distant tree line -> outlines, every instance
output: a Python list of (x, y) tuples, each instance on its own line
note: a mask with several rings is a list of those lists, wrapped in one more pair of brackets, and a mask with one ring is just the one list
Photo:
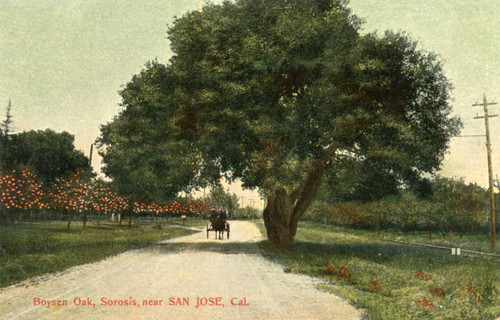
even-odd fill
[(11, 113), (12, 104), (10, 100), (6, 109), (5, 119), (0, 126), (0, 170), (19, 170), (28, 169), (35, 173), (39, 180), (46, 184), (52, 185), (57, 179), (61, 179), (71, 174), (82, 171), (91, 173), (91, 169), (89, 159), (80, 151), (75, 149), (74, 142), (74, 136), (66, 132), (59, 133), (50, 129), (42, 130), (32, 130), (18, 133), (12, 132), (12, 125), (13, 121)]
[(239, 203), (239, 197), (234, 193), (230, 194), (229, 190), (225, 191), (221, 184), (217, 184), (211, 188), (209, 193), (206, 197), (202, 199), (204, 202), (209, 203), (213, 206), (225, 210), (230, 218), (237, 219), (254, 219), (258, 218), (262, 216), (262, 212), (255, 208), (250, 206), (246, 206), (242, 207)]
[[(354, 193), (344, 192), (344, 197), (338, 197), (339, 184), (335, 184), (332, 191), (331, 180), (326, 180), (313, 203), (305, 215), (305, 219), (315, 220), (333, 224), (376, 230), (395, 229), (405, 232), (428, 231), (430, 237), (432, 232), (450, 232), (457, 231), (473, 233), (479, 229), (483, 231), (487, 230), (489, 225), (489, 207), (487, 190), (473, 183), (467, 183), (462, 180), (439, 177), (426, 181), (425, 186), (416, 189), (412, 188), (397, 189), (383, 197), (379, 194), (361, 193), (355, 188), (350, 189)], [(500, 195), (496, 195), (496, 202), (500, 203)]]

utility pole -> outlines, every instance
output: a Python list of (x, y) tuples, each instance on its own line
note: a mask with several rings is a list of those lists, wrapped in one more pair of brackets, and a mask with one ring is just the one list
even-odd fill
[(92, 169), (92, 163), (93, 147), (93, 142), (90, 146), (90, 150), (89, 163), (89, 164)]
[(227, 210), (229, 215), (229, 219), (232, 219), (232, 210), (233, 212), (232, 203), (232, 199), (230, 194), (230, 190), (231, 189), (227, 188)]
[[(485, 94), (483, 98), (484, 116), (480, 116), (476, 115), (475, 119), (485, 118), (486, 142), (487, 151), (488, 167), (489, 184), (490, 206), (490, 224), (491, 230), (490, 234), (491, 240), (491, 248), (495, 250), (496, 244), (495, 246), (496, 239), (495, 220), (494, 197), (494, 193), (493, 174), (492, 170), (491, 149), (489, 128), (488, 117), (495, 117), (498, 115), (488, 115), (488, 105), (494, 105), (498, 103), (492, 102), (488, 104)], [(480, 106), (481, 104), (476, 103), (472, 106)]]

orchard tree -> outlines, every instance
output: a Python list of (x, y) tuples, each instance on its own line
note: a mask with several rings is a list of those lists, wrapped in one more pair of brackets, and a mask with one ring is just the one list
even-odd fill
[[(169, 124), (160, 126), (131, 126), (138, 132), (117, 134), (117, 139), (132, 141), (143, 148), (154, 141), (185, 146), (185, 154), (196, 156), (197, 171), (192, 168), (188, 170), (198, 183), (223, 176), (230, 180), (241, 179), (245, 187), (258, 188), (267, 198), (267, 205), (263, 213), (269, 241), (278, 247), (289, 247), (293, 242), (299, 220), (313, 198), (324, 172), (343, 158), (359, 162), (369, 162), (400, 183), (416, 180), (424, 173), (431, 173), (439, 167), (451, 136), (458, 132), (459, 121), (450, 116), (449, 93), (451, 87), (434, 55), (421, 50), (405, 35), (388, 32), (382, 37), (373, 34), (359, 36), (360, 21), (348, 9), (345, 1), (325, 0), (238, 0), (204, 7), (203, 12), (191, 12), (176, 20), (168, 32), (174, 56), (145, 94), (147, 98), (139, 109), (144, 110), (152, 106), (154, 113)], [(143, 118), (155, 122), (153, 116), (141, 112), (141, 117), (126, 120), (131, 124)], [(124, 153), (123, 167), (131, 162), (126, 148), (117, 148)], [(168, 158), (173, 150), (163, 147), (157, 151)], [(146, 151), (140, 159), (147, 162), (146, 156), (160, 156)], [(160, 67), (152, 64), (142, 75)], [(108, 144), (108, 151), (119, 144)], [(182, 173), (185, 166), (184, 162), (179, 164)], [(114, 123), (122, 122), (120, 115)]]
[(2, 150), (1, 166), (5, 168), (15, 168), (19, 169), (28, 168), (32, 170), (43, 183), (52, 184), (57, 178), (63, 178), (80, 170), (90, 172), (91, 170), (88, 158), (80, 151), (75, 149), (74, 144), (74, 136), (66, 132), (58, 133), (49, 129), (37, 131), (33, 130), (7, 136), (0, 142)]
[(451, 232), (454, 226), (464, 227), (468, 226), (472, 235), (474, 225), (479, 225), (487, 222), (487, 208), (488, 198), (487, 191), (479, 186), (471, 183), (466, 184), (463, 179), (456, 180), (442, 177), (438, 177), (433, 181), (434, 203), (439, 203), (440, 210), (444, 220), (448, 222), (448, 230)]

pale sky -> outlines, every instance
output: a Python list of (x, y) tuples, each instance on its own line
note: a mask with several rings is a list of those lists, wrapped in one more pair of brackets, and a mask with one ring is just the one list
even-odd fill
[[(155, 58), (166, 64), (171, 54), (166, 34), (167, 25), (172, 23), (173, 17), (198, 8), (199, 0), (0, 0), (0, 119), (3, 119), (8, 101), (12, 99), (13, 131), (51, 128), (57, 131), (67, 131), (75, 136), (75, 146), (88, 156), (91, 143), (99, 136), (99, 126), (112, 120), (120, 109), (118, 90), (142, 69), (147, 61)], [(464, 124), (462, 135), (484, 134), (484, 120), (473, 120), (476, 113), (482, 114), (482, 107), (472, 107), (473, 103), (481, 101), (484, 92), (490, 101), (500, 101), (500, 87), (495, 85), (500, 72), (500, 3), (496, 0), (351, 0), (351, 7), (354, 13), (366, 20), (362, 32), (381, 31), (388, 29), (405, 31), (425, 49), (440, 55), (446, 74), (456, 88), (452, 91), (454, 112), (461, 117)], [(467, 180), (487, 187), (487, 163), (484, 137), (471, 138), (455, 138), (443, 165), (442, 175), (450, 177), (463, 177)], [(490, 119), (494, 172), (500, 173), (500, 117)], [(257, 194), (237, 190), (238, 194), (257, 203)], [(100, 168), (100, 160), (94, 152), (93, 168)], [(490, 113), (500, 113), (500, 105), (491, 106)]]

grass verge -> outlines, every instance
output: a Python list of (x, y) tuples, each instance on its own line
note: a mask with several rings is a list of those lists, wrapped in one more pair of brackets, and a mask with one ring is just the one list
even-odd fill
[(150, 225), (135, 226), (131, 228), (110, 225), (100, 228), (89, 226), (84, 229), (74, 227), (66, 231), (66, 222), (42, 222), (40, 223), (25, 223), (0, 225), (0, 287), (4, 287), (9, 285), (44, 274), (61, 271), (73, 266), (79, 265), (99, 260), (111, 255), (117, 254), (128, 250), (145, 246), (157, 241), (194, 233), (194, 231), (176, 228), (155, 228)]
[(177, 218), (173, 219), (167, 220), (168, 223), (182, 226), (199, 228), (204, 229), (207, 227), (208, 219), (197, 219), (199, 218), (193, 219), (188, 219), (184, 220), (180, 218)]
[[(301, 222), (297, 232), (295, 244), (289, 250), (277, 250), (267, 242), (262, 242), (261, 247), (268, 256), (284, 264), (286, 271), (305, 274), (321, 278), (325, 281), (321, 289), (337, 294), (359, 308), (364, 308), (367, 319), (495, 319), (500, 316), (500, 263), (496, 260), (486, 257), (477, 258), (452, 256), (449, 252), (428, 248), (388, 242), (376, 238), (376, 233), (367, 231), (359, 232), (344, 228), (328, 226), (320, 223)], [(263, 231), (263, 223), (258, 223)]]

